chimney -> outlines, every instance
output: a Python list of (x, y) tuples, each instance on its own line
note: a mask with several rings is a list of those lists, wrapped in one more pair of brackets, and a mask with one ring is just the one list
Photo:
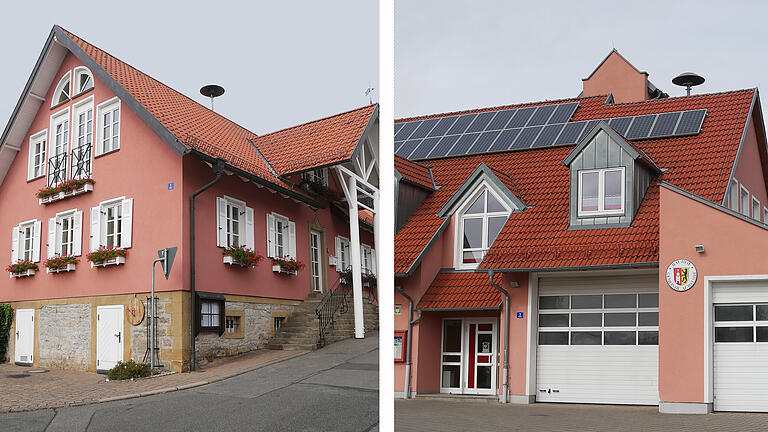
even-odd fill
[(638, 102), (659, 97), (666, 97), (667, 95), (659, 90), (648, 81), (648, 73), (640, 71), (625, 59), (617, 50), (613, 49), (589, 76), (583, 79), (583, 89), (582, 96), (586, 97), (611, 94), (615, 103), (623, 103)]

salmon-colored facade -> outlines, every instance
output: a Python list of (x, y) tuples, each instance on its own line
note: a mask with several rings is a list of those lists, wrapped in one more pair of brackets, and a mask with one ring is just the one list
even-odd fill
[[(150, 350), (148, 316), (152, 269), (155, 265), (154, 289), (157, 294), (156, 344), (158, 364), (179, 372), (219, 356), (237, 354), (266, 346), (295, 312), (316, 314), (303, 305), (306, 298), (321, 299), (344, 283), (338, 271), (354, 269), (352, 273), (375, 274), (375, 238), (371, 213), (352, 211), (340, 181), (348, 184), (358, 177), (357, 158), (366, 157), (363, 168), (369, 176), (362, 180), (367, 191), (377, 188), (377, 107), (373, 105), (270, 134), (265, 140), (167, 87), (55, 25), (23, 96), (3, 135), (0, 160), (10, 160), (0, 185), (0, 228), (11, 234), (8, 247), (0, 248), (0, 260), (9, 264), (10, 278), (0, 279), (0, 302), (8, 302), (18, 312), (7, 356), (18, 364), (86, 370), (105, 370), (118, 361), (146, 361)], [(304, 153), (301, 169), (281, 161), (287, 169), (279, 174), (263, 154), (282, 157), (286, 149), (271, 149), (269, 144), (286, 140), (294, 143), (297, 154)], [(93, 179), (90, 187), (37, 199), (38, 191), (82, 178)], [(262, 257), (254, 267), (223, 254), (230, 248), (248, 248)], [(89, 262), (88, 255), (101, 247), (111, 247), (126, 251), (124, 258)], [(166, 278), (157, 262), (159, 249), (178, 247), (173, 267)], [(58, 272), (45, 267), (61, 256), (74, 256), (79, 262)], [(271, 258), (297, 261), (302, 268), (296, 271), (281, 266)], [(38, 267), (33, 273), (13, 267), (26, 260)], [(191, 235), (190, 199), (194, 196), (195, 235)], [(357, 221), (355, 233), (351, 231), (350, 215)], [(137, 86), (151, 86), (153, 91), (137, 90)], [(375, 289), (368, 287), (368, 295), (375, 298)], [(78, 152), (87, 147), (88, 158)], [(324, 151), (312, 156), (312, 148)], [(376, 206), (360, 198), (370, 208)]]

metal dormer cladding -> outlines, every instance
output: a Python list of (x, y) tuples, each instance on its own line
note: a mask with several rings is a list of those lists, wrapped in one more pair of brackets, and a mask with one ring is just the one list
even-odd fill
[(701, 109), (648, 114), (634, 116), (614, 117), (571, 122), (571, 119), (580, 105), (579, 101), (565, 103), (496, 110), (407, 121), (395, 124), (395, 154), (411, 160), (427, 159), (515, 150), (520, 150), (577, 144), (601, 121), (605, 121), (613, 129), (628, 139), (635, 140), (692, 135), (700, 133), (703, 121), (706, 116), (706, 109)]

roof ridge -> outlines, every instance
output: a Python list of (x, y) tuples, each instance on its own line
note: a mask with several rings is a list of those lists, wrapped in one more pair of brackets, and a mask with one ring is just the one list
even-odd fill
[(227, 117), (209, 108), (183, 93), (155, 78), (151, 75), (147, 73), (127, 62), (122, 60), (109, 52), (88, 41), (74, 33), (67, 30), (60, 26), (56, 25), (66, 34), (71, 38), (74, 37), (89, 45), (115, 60), (122, 63), (130, 68), (143, 75), (194, 103), (207, 110), (219, 117), (248, 132), (258, 138), (259, 135)]
[(582, 97), (578, 97), (528, 102), (488, 107), (479, 107), (457, 111), (438, 113), (427, 114), (423, 115), (399, 118), (394, 120), (396, 123), (427, 119), (428, 118), (444, 117), (454, 115), (459, 115), (467, 113), (473, 113), (482, 110), (490, 111), (517, 108), (521, 108), (532, 105), (539, 105), (548, 103), (555, 104), (565, 103), (571, 101), (580, 101), (597, 98), (604, 98), (608, 95), (595, 95), (597, 96)]
[(267, 137), (270, 135), (296, 128), (309, 125), (318, 122), (328, 120), (332, 118), (337, 117), (368, 108), (372, 107), (377, 105), (379, 103), (373, 103), (364, 106), (348, 110), (343, 112), (330, 115), (317, 119), (298, 124), (263, 134), (264, 135), (259, 135), (259, 139)]
[(756, 91), (758, 87), (751, 87), (742, 89), (722, 91), (718, 92), (697, 94), (688, 96), (679, 96), (656, 99), (650, 99), (642, 101), (619, 103), (613, 103), (612, 106), (627, 106), (643, 104), (656, 103), (675, 101), (685, 98), (689, 100), (696, 98), (717, 96), (729, 94), (752, 92)]

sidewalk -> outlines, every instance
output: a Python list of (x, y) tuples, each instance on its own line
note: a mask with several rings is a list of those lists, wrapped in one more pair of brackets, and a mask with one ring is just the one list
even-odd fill
[(177, 374), (135, 381), (105, 382), (106, 375), (87, 372), (53, 370), (43, 373), (29, 373), (39, 368), (20, 367), (10, 363), (0, 364), (0, 409), (0, 413), (75, 406), (121, 399), (144, 396), (195, 387), (224, 379), (284, 360), (306, 354), (308, 351), (257, 350), (237, 357), (219, 359), (194, 372)]

